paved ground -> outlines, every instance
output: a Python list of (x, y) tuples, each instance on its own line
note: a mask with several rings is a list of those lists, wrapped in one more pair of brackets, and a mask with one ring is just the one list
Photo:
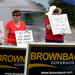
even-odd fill
[(73, 33), (65, 35), (64, 39), (66, 43), (67, 42), (75, 43), (75, 29), (71, 29), (71, 32)]
[[(45, 27), (35, 26), (28, 26), (26, 27), (30, 30), (32, 30), (33, 34), (34, 42), (45, 42), (45, 38), (44, 40), (45, 34)], [(75, 43), (75, 29), (71, 29), (72, 33), (73, 34), (68, 34), (64, 36), (64, 41), (67, 43)]]

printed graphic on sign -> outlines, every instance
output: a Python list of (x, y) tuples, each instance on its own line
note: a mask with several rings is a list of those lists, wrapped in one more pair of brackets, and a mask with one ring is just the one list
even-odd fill
[(28, 59), (26, 63), (27, 63), (27, 66), (25, 70), (26, 71), (25, 75), (53, 75), (58, 74), (56, 75), (61, 74), (59, 75), (64, 74), (62, 75), (66, 74), (64, 75), (70, 74), (71, 74), (71, 75), (75, 73), (75, 46), (65, 45), (46, 45), (48, 44), (44, 45), (38, 44), (40, 45), (36, 44), (30, 44), (29, 46)]
[(27, 42), (32, 42), (33, 40), (33, 35), (31, 30), (27, 30), (29, 31), (17, 31), (15, 32), (16, 36), (17, 46), (22, 47), (27, 47)]
[(65, 33), (70, 34), (71, 32), (69, 22), (67, 16), (67, 14), (63, 14), (61, 15), (48, 15), (51, 27), (52, 27), (52, 31), (54, 35), (59, 34)]
[(4, 47), (0, 47), (0, 75), (24, 75), (25, 59), (26, 55), (26, 49), (24, 48), (14, 48)]

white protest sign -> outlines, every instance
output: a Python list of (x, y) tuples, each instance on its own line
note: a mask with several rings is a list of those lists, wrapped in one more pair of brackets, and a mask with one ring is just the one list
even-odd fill
[(60, 15), (48, 15), (48, 16), (52, 30), (52, 31), (54, 35), (59, 34), (65, 33), (68, 34), (72, 33), (71, 32), (69, 22), (67, 16), (67, 14), (64, 14)]
[(30, 42), (34, 41), (33, 40), (33, 35), (31, 30), (27, 30), (29, 31), (15, 31), (16, 36), (17, 46), (22, 47), (27, 47), (27, 43)]
[(0, 42), (3, 41), (4, 34), (4, 30), (3, 21), (0, 21)]

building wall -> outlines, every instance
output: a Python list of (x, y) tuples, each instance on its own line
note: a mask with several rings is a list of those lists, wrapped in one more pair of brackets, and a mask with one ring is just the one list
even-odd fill
[(0, 21), (3, 21), (4, 27), (8, 21), (11, 20), (12, 16), (11, 18), (11, 8), (7, 7), (9, 8), (2, 6), (0, 8)]

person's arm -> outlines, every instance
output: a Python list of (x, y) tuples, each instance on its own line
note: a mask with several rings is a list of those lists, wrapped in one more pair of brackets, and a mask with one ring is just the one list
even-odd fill
[(50, 24), (50, 22), (48, 16), (46, 16), (45, 21), (45, 26), (47, 30), (52, 30)]
[(6, 29), (5, 32), (5, 38), (4, 36), (5, 41), (5, 45), (9, 44), (8, 43), (8, 38), (9, 30)]
[(26, 32), (28, 32), (28, 30), (25, 23), (23, 21), (24, 26), (23, 26)]
[(51, 30), (51, 27), (49, 23), (47, 26), (46, 24), (46, 28), (49, 30)]

